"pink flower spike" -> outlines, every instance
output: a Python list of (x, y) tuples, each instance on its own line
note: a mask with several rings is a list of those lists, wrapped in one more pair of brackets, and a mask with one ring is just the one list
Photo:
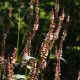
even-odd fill
[(64, 8), (63, 7), (62, 14), (62, 21), (63, 21), (65, 16), (64, 12)]

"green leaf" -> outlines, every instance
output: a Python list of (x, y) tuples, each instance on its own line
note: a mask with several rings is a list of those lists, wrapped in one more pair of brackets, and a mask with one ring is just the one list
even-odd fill
[(27, 68), (30, 69), (32, 69), (30, 68), (32, 67), (27, 65)]
[(61, 57), (60, 59), (66, 63), (67, 63), (65, 59)]
[(51, 59), (56, 59), (57, 57), (58, 56), (54, 55), (49, 58)]
[(25, 56), (25, 58), (21, 59), (25, 61), (27, 60), (34, 59), (36, 58), (29, 56)]
[[(57, 57), (58, 56), (54, 55), (49, 58), (51, 59), (57, 59)], [(65, 59), (61, 57), (60, 59), (66, 63), (67, 63)]]
[(14, 76), (14, 79), (25, 79), (25, 75), (16, 74), (12, 76)]

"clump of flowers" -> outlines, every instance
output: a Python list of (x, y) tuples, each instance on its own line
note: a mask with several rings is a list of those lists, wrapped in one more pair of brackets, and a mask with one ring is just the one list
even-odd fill
[(15, 61), (16, 63), (16, 56), (15, 58), (16, 52), (17, 49), (15, 47), (14, 50), (12, 54), (11, 61), (10, 63), (10, 57), (8, 57), (8, 68), (7, 66), (8, 70), (8, 80), (13, 80), (13, 76), (14, 72), (13, 72)]
[[(31, 42), (34, 37), (35, 36), (37, 31), (39, 28), (39, 0), (31, 0), (30, 5), (30, 20), (31, 20), (30, 22), (32, 22), (32, 18), (33, 14), (33, 3), (36, 3), (36, 17), (35, 22), (32, 26), (32, 23), (31, 23), (30, 27), (34, 26), (33, 27), (32, 32), (31, 31), (27, 37), (27, 39), (23, 50), (20, 55), (20, 57), (19, 55), (16, 61), (16, 54), (18, 53), (17, 49), (18, 51), (18, 48), (14, 48), (14, 50), (11, 57), (9, 55), (8, 57), (7, 61), (6, 59), (7, 64), (5, 62), (5, 67), (3, 75), (3, 79), (6, 78), (6, 67), (7, 65), (8, 74), (8, 80), (14, 80), (14, 70), (15, 64), (21, 65), (22, 63), (22, 68), (21, 66), (20, 70), (24, 67), (26, 66), (25, 75), (26, 76), (22, 76), (26, 78), (24, 79), (35, 80), (36, 80), (39, 74), (39, 72), (40, 74), (42, 69), (44, 72), (46, 65), (47, 67), (47, 58), (49, 54), (49, 51), (52, 50), (53, 46), (58, 38), (59, 38), (59, 34), (62, 27), (62, 23), (65, 17), (64, 9), (63, 8), (62, 13), (59, 17), (58, 15), (59, 9), (59, 0), (56, 0), (55, 8), (55, 12), (53, 8), (52, 8), (50, 16), (50, 26), (48, 32), (45, 37), (44, 41), (43, 41), (41, 46), (40, 49), (40, 54), (36, 59), (36, 55), (35, 57), (31, 55), (31, 47), (32, 49), (31, 43), (33, 42)], [(61, 66), (60, 68), (61, 62), (62, 54), (63, 40), (64, 42), (66, 35), (67, 37), (67, 30), (69, 19), (70, 18), (69, 13), (66, 20), (66, 26), (64, 30), (63, 31), (59, 47), (59, 50), (56, 44), (56, 50), (55, 54), (57, 58), (56, 63), (55, 72), (55, 76), (54, 80), (60, 80), (61, 70)], [(6, 32), (5, 30), (5, 26), (4, 28), (3, 39), (2, 50), (0, 58), (0, 63), (1, 67), (4, 65), (3, 62), (5, 58), (4, 55), (5, 57), (5, 40), (6, 36), (8, 33), (9, 26)], [(9, 2), (9, 25), (10, 25), (12, 14), (11, 0)], [(19, 6), (21, 7), (22, 0), (19, 0)], [(42, 80), (44, 79), (43, 74), (42, 75)], [(56, 27), (55, 32), (54, 29), (55, 27)], [(54, 30), (54, 33), (53, 32)], [(33, 60), (30, 60), (31, 59)], [(24, 64), (25, 63), (27, 64)]]

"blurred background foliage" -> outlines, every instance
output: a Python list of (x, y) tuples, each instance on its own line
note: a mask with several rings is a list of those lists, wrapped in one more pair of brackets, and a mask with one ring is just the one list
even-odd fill
[[(70, 20), (68, 30), (68, 34), (65, 41), (64, 40), (63, 51), (63, 57), (66, 61), (68, 63), (61, 62), (61, 80), (77, 80), (78, 74), (79, 69), (80, 71), (80, 0), (62, 0), (58, 1), (60, 2), (60, 8), (59, 15), (60, 15), (63, 8), (64, 8), (65, 12), (65, 15), (66, 17), (69, 12), (70, 16)], [(12, 52), (13, 48), (16, 47), (17, 41), (18, 24), (19, 10), (20, 10), (21, 15), (20, 13), (21, 19), (20, 17), (21, 23), (20, 40), (20, 44), (19, 46), (23, 45), (21, 44), (25, 44), (24, 41), (26, 40), (27, 36), (31, 30), (30, 31), (29, 21), (30, 23), (29, 18), (29, 17), (30, 0), (22, 0), (22, 4), (20, 9), (19, 4), (19, 0), (11, 0), (12, 8), (12, 16), (10, 25), (9, 32), (6, 39), (6, 56), (8, 56), (8, 54)], [(32, 41), (32, 53), (35, 53), (36, 48), (40, 48), (41, 43), (44, 39), (46, 34), (48, 31), (50, 24), (50, 13), (53, 6), (54, 9), (55, 1), (56, 0), (40, 0), (39, 3), (40, 1), (39, 10), (40, 10), (39, 13), (39, 30), (38, 30), (36, 35)], [(5, 25), (6, 29), (8, 28), (9, 16), (9, 0), (0, 0), (0, 51), (1, 53), (1, 48), (3, 36), (3, 25)], [(51, 74), (49, 74), (49, 80), (53, 80), (52, 79), (54, 76), (54, 72), (51, 72)], [(35, 21), (35, 2), (34, 5), (34, 9), (33, 24)], [(65, 26), (65, 22), (64, 21), (62, 28), (63, 30)], [(40, 40), (39, 42), (39, 38), (41, 36)], [(36, 45), (39, 43), (39, 46)], [(48, 72), (47, 70), (46, 74)], [(24, 19), (23, 17), (24, 15)]]

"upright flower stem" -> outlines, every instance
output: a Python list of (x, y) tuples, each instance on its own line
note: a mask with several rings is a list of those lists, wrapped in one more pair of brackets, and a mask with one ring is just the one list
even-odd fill
[(20, 18), (20, 12), (19, 10), (19, 15), (18, 26), (18, 34), (17, 43), (17, 47), (16, 56), (16, 60), (17, 60), (19, 47), (19, 38), (21, 25)]
[(18, 54), (19, 42), (19, 33), (18, 31), (18, 35), (17, 44), (17, 50), (16, 55), (16, 59), (17, 61)]

